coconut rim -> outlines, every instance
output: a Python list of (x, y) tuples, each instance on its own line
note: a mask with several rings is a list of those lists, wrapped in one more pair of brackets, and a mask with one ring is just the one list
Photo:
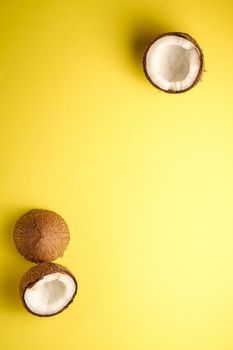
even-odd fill
[[(21, 282), (20, 285), (20, 294), (23, 305), (27, 311), (33, 315), (40, 317), (51, 317), (56, 315), (62, 312), (70, 306), (74, 299), (78, 291), (78, 284), (76, 279), (72, 273), (67, 269), (63, 266), (58, 264), (52, 263), (48, 263), (55, 265), (59, 270), (57, 272), (69, 275), (73, 280), (75, 285), (75, 291), (68, 303), (62, 308), (58, 311), (54, 313), (50, 314), (40, 314), (33, 311), (26, 304), (24, 296), (27, 289), (33, 287), (37, 282), (41, 280), (46, 276), (51, 274), (54, 273), (54, 272), (48, 271), (32, 282), (27, 285), (26, 286), (22, 291), (21, 288)], [(31, 268), (36, 268), (39, 264), (33, 267)], [(29, 269), (22, 278), (23, 278), (30, 269)]]
[[(150, 42), (147, 46), (143, 56), (143, 67), (144, 73), (146, 77), (152, 85), (161, 91), (171, 94), (178, 94), (186, 92), (190, 90), (196, 85), (200, 82), (202, 76), (205, 68), (204, 65), (204, 56), (203, 52), (201, 48), (197, 42), (192, 36), (187, 33), (181, 32), (167, 32), (158, 36)], [(200, 60), (200, 67), (197, 75), (193, 83), (187, 88), (183, 90), (176, 90), (178, 91), (170, 90), (166, 90), (162, 88), (152, 81), (147, 71), (146, 59), (148, 51), (155, 42), (162, 38), (166, 36), (172, 36), (172, 35), (176, 36), (181, 37), (193, 43), (198, 51)]]

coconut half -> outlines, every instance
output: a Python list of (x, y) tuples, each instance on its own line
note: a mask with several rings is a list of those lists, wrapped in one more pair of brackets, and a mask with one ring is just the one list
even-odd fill
[(34, 262), (51, 261), (63, 256), (65, 249), (66, 249), (70, 239), (69, 229), (64, 219), (56, 213), (52, 211), (40, 209), (34, 209), (23, 215), (16, 223), (13, 234), (16, 247), (19, 253), (23, 255), (27, 259)]
[(194, 87), (200, 80), (204, 69), (204, 56), (196, 40), (186, 33), (174, 32), (166, 33), (160, 36), (149, 45), (145, 53), (143, 63), (145, 75), (154, 86), (163, 91), (170, 93), (179, 93), (187, 91)]
[(77, 292), (77, 281), (71, 272), (66, 268), (60, 265), (52, 263), (44, 262), (32, 267), (23, 277), (20, 283), (20, 293), (23, 304), (28, 311), (33, 314), (39, 316), (52, 316), (61, 312), (69, 306), (73, 300)]

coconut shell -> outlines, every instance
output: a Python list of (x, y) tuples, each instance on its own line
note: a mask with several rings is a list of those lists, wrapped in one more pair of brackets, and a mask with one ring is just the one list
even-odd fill
[[(23, 276), (20, 282), (19, 290), (21, 299), (23, 305), (27, 310), (29, 312), (34, 315), (42, 317), (48, 317), (56, 315), (60, 313), (68, 307), (73, 301), (76, 295), (78, 290), (78, 286), (77, 281), (73, 274), (65, 267), (59, 264), (57, 264), (49, 262), (42, 262), (35, 266), (34, 266), (27, 271)], [(29, 309), (25, 302), (24, 297), (24, 295), (27, 289), (32, 287), (36, 283), (45, 276), (56, 272), (63, 273), (70, 276), (73, 280), (75, 283), (76, 289), (71, 300), (60, 310), (57, 312), (53, 314), (48, 315), (44, 315), (36, 313)]]
[(36, 263), (44, 261), (52, 261), (60, 257), (62, 257), (70, 239), (69, 229), (64, 219), (59, 215), (52, 211), (39, 209), (34, 209), (23, 215), (16, 223), (13, 235), (16, 247), (19, 253), (23, 255), (26, 259)]
[[(204, 57), (203, 52), (196, 40), (193, 37), (186, 33), (180, 32), (169, 32), (162, 34), (157, 37), (151, 42), (148, 45), (144, 54), (143, 61), (143, 67), (144, 73), (147, 78), (152, 85), (161, 91), (173, 94), (183, 93), (188, 91), (191, 89), (200, 82), (204, 71), (205, 71), (204, 62)], [(186, 89), (180, 91), (166, 90), (163, 89), (152, 81), (148, 73), (147, 74), (146, 62), (146, 58), (148, 51), (150, 48), (156, 41), (165, 36), (171, 36), (169, 35), (173, 35), (181, 37), (185, 39), (186, 39), (194, 44), (198, 51), (200, 60), (200, 67), (199, 72), (194, 82)]]

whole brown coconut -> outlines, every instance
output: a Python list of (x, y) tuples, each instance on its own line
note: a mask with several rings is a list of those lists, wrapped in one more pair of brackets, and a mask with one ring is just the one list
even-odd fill
[(21, 254), (27, 259), (33, 262), (52, 261), (63, 256), (65, 250), (69, 242), (70, 238), (69, 230), (67, 224), (61, 216), (52, 211), (40, 209), (34, 209), (23, 215), (16, 223), (14, 230), (14, 240), (17, 250)]
[(66, 309), (72, 302), (78, 290), (78, 285), (75, 277), (68, 269), (61, 265), (49, 262), (43, 262), (29, 269), (24, 275), (21, 280), (19, 289), (22, 302), (25, 308), (34, 315), (46, 317), (55, 315)]

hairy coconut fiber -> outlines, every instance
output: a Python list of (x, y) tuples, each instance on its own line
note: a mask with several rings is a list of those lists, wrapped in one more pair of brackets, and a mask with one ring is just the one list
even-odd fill
[(53, 261), (59, 257), (62, 257), (70, 239), (69, 229), (64, 219), (59, 215), (52, 211), (40, 209), (34, 209), (20, 217), (15, 226), (13, 235), (15, 244), (18, 251), (21, 254), (27, 259), (33, 262)]

